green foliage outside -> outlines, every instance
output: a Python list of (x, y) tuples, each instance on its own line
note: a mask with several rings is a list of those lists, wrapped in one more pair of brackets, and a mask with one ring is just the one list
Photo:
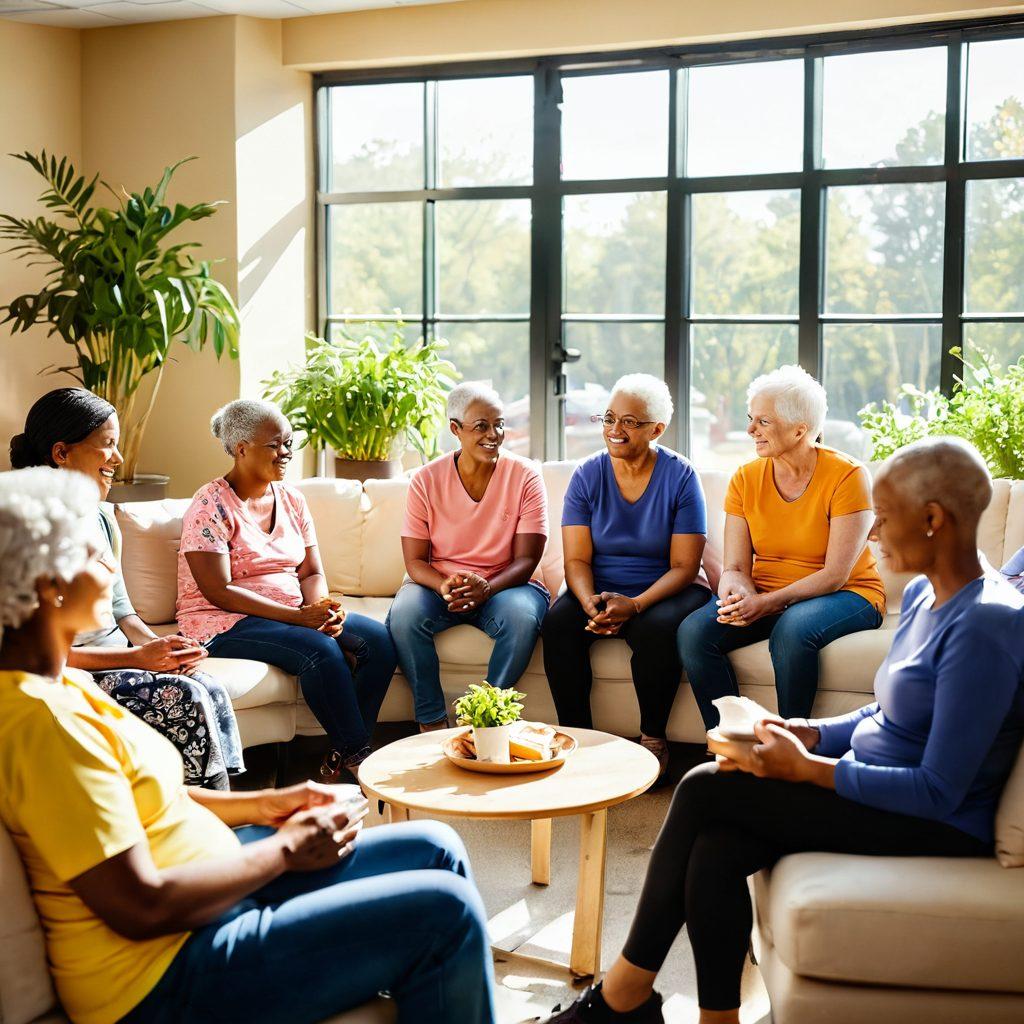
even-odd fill
[[(157, 186), (135, 193), (116, 192), (97, 177), (79, 176), (72, 164), (43, 152), (16, 154), (47, 182), (39, 201), (57, 217), (20, 218), (0, 213), (0, 238), (15, 242), (10, 251), (26, 261), (47, 267), (45, 285), (36, 293), (16, 296), (0, 307), (5, 323), (13, 321), (12, 332), (24, 331), (41, 322), (73, 348), (74, 365), (57, 368), (111, 403), (119, 415), (124, 461), (119, 477), (129, 480), (135, 477), (139, 448), (173, 341), (179, 340), (197, 352), (210, 342), (217, 356), (238, 357), (239, 313), (229, 292), (211, 276), (211, 262), (195, 260), (187, 251), (199, 243), (164, 244), (166, 237), (184, 224), (213, 216), (219, 203), (169, 206), (165, 201), (171, 178), (183, 161), (166, 168)], [(103, 185), (118, 203), (113, 209), (92, 204), (97, 184)], [(150, 378), (148, 394), (140, 388)]]
[(953, 435), (964, 438), (976, 446), (996, 478), (1024, 479), (1024, 361), (1024, 357), (1004, 371), (985, 357), (964, 366), (964, 376), (959, 378), (952, 397), (947, 398), (937, 391), (923, 392), (906, 384), (901, 390), (904, 401), (898, 404), (888, 401), (870, 404), (861, 411), (862, 425), (870, 440), (872, 459), (882, 460), (898, 449), (927, 436)]
[(447, 394), (455, 382), (456, 369), (442, 357), (444, 342), (405, 344), (402, 324), (369, 324), (347, 325), (330, 341), (308, 333), (305, 366), (277, 372), (263, 382), (265, 398), (277, 403), (306, 443), (318, 450), (332, 448), (340, 458), (381, 462), (400, 455), (407, 442), (427, 458), (437, 453)]
[(467, 693), (453, 702), (458, 724), (472, 726), (478, 728), (485, 728), (509, 725), (519, 720), (523, 709), (523, 704), (519, 702), (525, 695), (512, 688), (504, 689), (485, 684), (471, 684)]

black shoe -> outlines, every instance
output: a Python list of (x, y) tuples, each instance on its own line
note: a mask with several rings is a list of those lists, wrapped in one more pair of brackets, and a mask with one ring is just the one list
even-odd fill
[(563, 1011), (558, 1004), (548, 1017), (542, 1019), (542, 1024), (664, 1024), (662, 1009), (662, 999), (659, 993), (653, 992), (645, 1003), (631, 1011), (620, 1013), (611, 1009), (604, 1000), (599, 985), (590, 987), (569, 1006)]

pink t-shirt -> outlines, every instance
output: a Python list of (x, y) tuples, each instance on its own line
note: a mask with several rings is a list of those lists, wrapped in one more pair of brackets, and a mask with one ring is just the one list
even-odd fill
[(273, 530), (268, 533), (255, 522), (247, 508), (224, 478), (218, 478), (197, 491), (184, 517), (177, 569), (177, 621), (182, 634), (202, 643), (227, 630), (245, 616), (220, 609), (210, 604), (197, 586), (185, 558), (186, 552), (212, 552), (229, 555), (231, 580), (235, 585), (292, 607), (300, 607), (303, 601), (297, 570), (306, 556), (306, 548), (316, 544), (315, 528), (304, 497), (299, 491), (280, 483), (270, 484), (277, 498)]
[[(547, 537), (547, 508), (546, 493), (540, 473), (527, 459), (502, 451), (482, 499), (478, 503), (469, 496), (459, 476), (453, 453), (442, 456), (418, 470), (411, 479), (402, 536), (430, 541), (429, 564), (446, 576), (459, 571), (471, 571), (489, 579), (503, 571), (513, 560), (513, 542), (516, 534), (538, 534)], [(537, 568), (533, 582), (541, 587)]]

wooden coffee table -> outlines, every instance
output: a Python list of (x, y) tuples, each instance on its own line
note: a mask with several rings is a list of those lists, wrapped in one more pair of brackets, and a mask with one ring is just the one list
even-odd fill
[(359, 780), (365, 791), (388, 805), (391, 820), (407, 820), (411, 810), (433, 815), (488, 819), (530, 819), (532, 880), (542, 886), (550, 883), (551, 819), (557, 817), (580, 815), (581, 831), (578, 884), (569, 970), (576, 977), (590, 977), (599, 973), (604, 892), (608, 808), (644, 793), (656, 780), (660, 768), (657, 759), (639, 744), (605, 733), (584, 729), (562, 728), (578, 740), (578, 748), (563, 765), (544, 772), (524, 774), (482, 774), (462, 769), (450, 763), (441, 750), (441, 741), (463, 729), (442, 730), (404, 738), (376, 751), (360, 765)]

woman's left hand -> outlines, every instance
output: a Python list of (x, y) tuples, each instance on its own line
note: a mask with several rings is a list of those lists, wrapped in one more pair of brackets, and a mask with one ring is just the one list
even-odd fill
[(740, 626), (745, 626), (767, 615), (774, 613), (769, 594), (754, 593), (756, 594), (733, 594), (718, 601), (718, 623)]
[(251, 823), (279, 827), (294, 814), (299, 811), (342, 802), (356, 796), (361, 796), (361, 790), (356, 785), (329, 785), (309, 780), (286, 788), (266, 790), (257, 797), (255, 820)]
[(317, 630), (333, 638), (337, 638), (343, 631), (344, 622), (346, 617), (346, 612), (342, 607), (339, 601), (332, 599), (331, 602), (332, 616)]
[(459, 582), (451, 588), (448, 610), (456, 613), (475, 610), (485, 603), (490, 595), (490, 584), (485, 578), (474, 572), (459, 573), (460, 578)]
[(615, 635), (628, 620), (640, 613), (634, 600), (624, 595), (612, 592), (602, 592), (599, 596), (604, 605), (603, 610), (593, 619), (588, 622), (586, 630), (599, 635)]

